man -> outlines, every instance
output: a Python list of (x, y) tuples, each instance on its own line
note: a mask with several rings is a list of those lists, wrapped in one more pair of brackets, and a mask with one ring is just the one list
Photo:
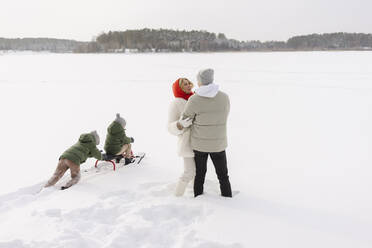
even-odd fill
[(231, 186), (229, 180), (225, 150), (227, 146), (226, 124), (230, 108), (229, 98), (227, 94), (219, 90), (219, 86), (213, 83), (214, 77), (214, 72), (211, 68), (200, 71), (197, 75), (197, 79), (199, 87), (196, 91), (194, 95), (190, 97), (186, 105), (182, 118), (178, 123), (183, 127), (187, 127), (191, 125), (191, 146), (195, 155), (196, 173), (194, 183), (194, 197), (203, 194), (203, 186), (207, 169), (207, 160), (209, 155), (213, 162), (220, 185), (221, 195), (227, 197), (232, 197)]

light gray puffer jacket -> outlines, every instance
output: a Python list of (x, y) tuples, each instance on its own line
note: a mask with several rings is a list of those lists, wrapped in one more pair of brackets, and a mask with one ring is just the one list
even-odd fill
[(209, 85), (203, 86), (197, 89), (194, 95), (190, 97), (185, 107), (183, 118), (189, 117), (193, 118), (193, 123), (191, 127), (191, 146), (193, 150), (204, 152), (220, 152), (226, 149), (227, 145), (227, 132), (226, 128), (227, 120), (230, 109), (230, 102), (227, 94), (219, 90), (218, 84), (210, 84)]

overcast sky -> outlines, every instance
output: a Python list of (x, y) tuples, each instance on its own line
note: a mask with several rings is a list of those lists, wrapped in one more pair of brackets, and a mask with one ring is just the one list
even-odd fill
[(242, 40), (286, 40), (291, 36), (304, 34), (332, 32), (359, 32), (372, 33), (372, 0), (227, 0), (156, 0), (17, 0), (0, 0), (0, 37), (12, 38), (17, 37), (47, 37), (72, 39), (88, 41), (103, 31), (147, 28), (166, 28), (184, 30), (205, 30), (217, 33), (225, 33), (226, 37)]

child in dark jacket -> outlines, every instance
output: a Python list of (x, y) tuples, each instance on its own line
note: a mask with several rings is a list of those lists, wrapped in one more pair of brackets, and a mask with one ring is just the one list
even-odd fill
[(122, 155), (126, 160), (127, 162), (127, 159), (131, 159), (133, 156), (131, 148), (131, 143), (135, 142), (134, 141), (133, 137), (127, 137), (125, 131), (126, 122), (124, 118), (120, 117), (120, 114), (116, 114), (116, 118), (110, 125), (107, 129), (107, 134), (104, 149), (107, 155)]
[(99, 136), (96, 131), (92, 131), (92, 132), (81, 135), (77, 143), (68, 149), (60, 156), (58, 165), (52, 177), (48, 181), (44, 187), (54, 186), (62, 177), (67, 170), (70, 169), (71, 176), (71, 180), (67, 182), (65, 186), (61, 187), (62, 190), (68, 188), (77, 183), (80, 179), (80, 165), (86, 161), (88, 157), (93, 157), (100, 160), (102, 159), (102, 155), (100, 151), (96, 147), (100, 142)]

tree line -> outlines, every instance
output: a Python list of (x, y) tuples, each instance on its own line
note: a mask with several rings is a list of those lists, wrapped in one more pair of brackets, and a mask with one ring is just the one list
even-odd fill
[(145, 28), (140, 30), (112, 31), (100, 34), (92, 42), (82, 42), (69, 40), (42, 38), (6, 39), (0, 37), (0, 50), (22, 50), (59, 52), (90, 53), (113, 53), (136, 52), (212, 52), (235, 51), (287, 51), (310, 50), (372, 50), (372, 34), (356, 33), (338, 33), (316, 34), (297, 36), (292, 37), (286, 41), (270, 41), (262, 42), (258, 40), (242, 41), (227, 38), (225, 34), (221, 33), (217, 34), (205, 31), (183, 31), (164, 29), (149, 29)]
[(140, 30), (110, 31), (99, 35), (94, 41), (89, 44), (84, 44), (77, 49), (77, 52), (174, 52), (198, 52), (239, 51), (286, 51), (309, 50), (372, 50), (372, 34), (356, 33), (341, 33), (315, 34), (300, 36), (294, 36), (286, 41), (270, 41), (262, 42), (258, 40), (248, 41), (240, 41), (233, 39), (228, 39), (225, 34), (221, 33), (217, 34), (204, 31), (179, 31), (163, 29), (156, 30), (154, 29), (144, 29)]
[(11, 50), (14, 51), (46, 51), (59, 53), (63, 53), (74, 52), (79, 46), (87, 44), (87, 42), (82, 42), (71, 40), (64, 39), (42, 38), (18, 38), (12, 39), (0, 38), (0, 50), (7, 51)]
[(354, 33), (330, 33), (326, 34), (314, 34), (301, 36), (297, 36), (290, 38), (287, 42), (287, 47), (296, 50), (300, 49), (313, 50), (317, 50), (321, 49), (328, 50), (333, 50), (337, 49), (341, 50), (356, 49), (372, 49), (372, 34)]

